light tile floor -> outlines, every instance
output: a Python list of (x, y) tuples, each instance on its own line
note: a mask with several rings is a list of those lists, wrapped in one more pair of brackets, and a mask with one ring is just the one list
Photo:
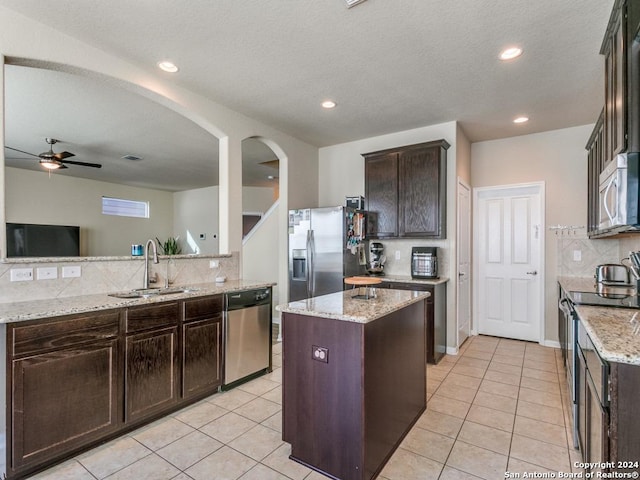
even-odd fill
[[(506, 472), (571, 472), (573, 462), (578, 460), (577, 452), (570, 446), (571, 436), (566, 384), (559, 350), (525, 342), (479, 336), (468, 339), (457, 356), (447, 356), (436, 366), (428, 365), (427, 382), (428, 407), (382, 471), (379, 480), (472, 479), (503, 479)], [(327, 478), (288, 459), (291, 447), (281, 440), (281, 343), (273, 348), (274, 372), (226, 392), (217, 394), (147, 426), (74, 458), (33, 477), (42, 480), (66, 479), (197, 480), (237, 479), (248, 480), (319, 480)]]

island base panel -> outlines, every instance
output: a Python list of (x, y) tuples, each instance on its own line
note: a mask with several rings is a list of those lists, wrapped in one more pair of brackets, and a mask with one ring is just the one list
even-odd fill
[[(287, 313), (283, 314), (283, 440), (292, 445), (291, 459), (331, 477), (343, 480), (368, 480), (376, 476), (402, 440), (426, 408), (426, 379), (425, 302), (418, 302), (366, 324)], [(327, 350), (325, 362), (313, 357), (314, 347), (321, 347)]]

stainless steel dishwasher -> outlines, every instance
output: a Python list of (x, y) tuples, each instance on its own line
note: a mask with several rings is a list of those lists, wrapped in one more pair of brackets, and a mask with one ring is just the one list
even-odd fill
[(225, 312), (223, 328), (224, 340), (224, 379), (223, 388), (229, 388), (248, 379), (271, 370), (271, 351), (272, 305), (271, 287), (230, 293), (225, 295)]

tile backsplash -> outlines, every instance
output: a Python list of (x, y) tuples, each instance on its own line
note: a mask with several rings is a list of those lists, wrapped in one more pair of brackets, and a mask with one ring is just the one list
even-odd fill
[[(144, 268), (144, 259), (140, 257), (91, 257), (74, 260), (56, 261), (55, 259), (33, 262), (26, 260), (0, 262), (0, 303), (67, 297), (79, 295), (108, 293), (133, 289), (142, 287)], [(230, 255), (202, 256), (179, 255), (172, 258), (172, 264), (168, 264), (168, 257), (161, 256), (159, 264), (150, 263), (150, 276), (157, 275), (157, 283), (150, 286), (164, 287), (168, 272), (173, 285), (184, 285), (213, 282), (217, 276), (224, 276), (231, 281), (239, 278), (239, 254), (235, 252)], [(20, 268), (33, 269), (33, 281), (10, 282), (10, 270)], [(52, 279), (37, 280), (37, 268), (56, 268), (58, 278)], [(79, 265), (81, 276), (74, 278), (62, 278), (62, 267)], [(210, 260), (218, 260), (219, 268), (210, 268)]]
[(561, 236), (557, 238), (558, 264), (558, 272), (560, 276), (583, 277), (594, 277), (596, 265), (610, 263), (619, 264), (622, 258), (627, 257), (629, 252), (640, 250), (640, 235), (631, 235), (620, 238), (589, 240), (586, 235), (574, 235)]

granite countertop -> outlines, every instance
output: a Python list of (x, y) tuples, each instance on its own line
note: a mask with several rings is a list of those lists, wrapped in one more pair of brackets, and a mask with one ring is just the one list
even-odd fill
[(358, 289), (339, 292), (289, 303), (277, 306), (276, 309), (281, 312), (320, 317), (365, 324), (398, 310), (413, 303), (426, 299), (431, 293), (377, 288), (375, 292), (375, 298), (365, 299), (353, 298)]
[(374, 278), (379, 278), (384, 281), (393, 282), (411, 283), (432, 285), (436, 285), (448, 282), (450, 280), (446, 277), (440, 277), (433, 279), (421, 279), (413, 278), (409, 275), (406, 276), (402, 275), (384, 275)]
[(135, 306), (202, 296), (221, 294), (229, 292), (268, 287), (276, 284), (269, 282), (262, 282), (246, 280), (230, 280), (224, 283), (211, 283), (187, 285), (181, 285), (180, 288), (189, 288), (188, 292), (165, 295), (155, 295), (144, 298), (119, 298), (110, 296), (106, 294), (97, 294), (29, 301), (4, 303), (0, 303), (0, 324), (17, 322), (72, 314)]
[[(631, 364), (640, 366), (640, 309), (576, 305), (575, 309), (584, 327), (601, 357), (607, 361)], [(562, 277), (557, 280), (565, 291), (596, 292), (596, 283), (592, 277)]]

